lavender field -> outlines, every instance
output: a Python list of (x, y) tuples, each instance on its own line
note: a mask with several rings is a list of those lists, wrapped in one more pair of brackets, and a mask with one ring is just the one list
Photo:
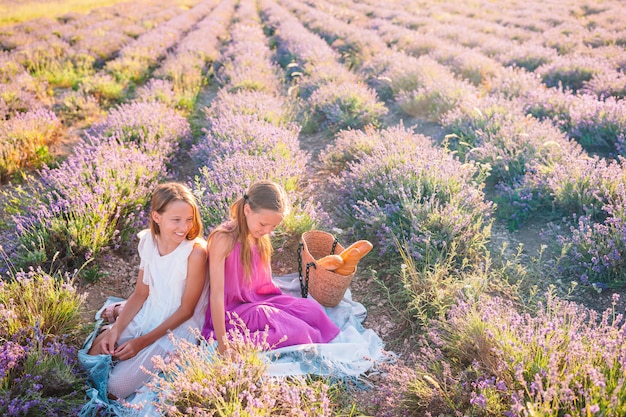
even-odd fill
[[(230, 204), (258, 179), (276, 180), (286, 188), (294, 207), (275, 234), (274, 273), (297, 272), (296, 249), (301, 233), (313, 229), (331, 231), (344, 243), (367, 238), (375, 248), (363, 261), (351, 286), (353, 297), (369, 310), (365, 324), (380, 334), (394, 358), (354, 383), (321, 378), (275, 381), (265, 377), (254, 348), (242, 341), (241, 355), (212, 367), (196, 364), (184, 375), (180, 362), (161, 366), (169, 384), (151, 386), (162, 401), (155, 406), (162, 415), (234, 416), (626, 416), (626, 27), (626, 5), (617, 0), (503, 1), (442, 2), (435, 0), (146, 0), (125, 2), (0, 26), (0, 314), (0, 416), (76, 416), (87, 401), (88, 379), (77, 363), (77, 352), (93, 325), (93, 316), (107, 296), (127, 297), (136, 275), (136, 233), (147, 226), (146, 208), (155, 185), (171, 179), (188, 184), (200, 202), (204, 226), (210, 230), (226, 218)], [(181, 358), (202, 358), (199, 347), (180, 344)]]

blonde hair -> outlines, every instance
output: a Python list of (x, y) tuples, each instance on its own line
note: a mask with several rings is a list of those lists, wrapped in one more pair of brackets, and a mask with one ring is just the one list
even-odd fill
[[(229, 226), (220, 227), (213, 231), (209, 237), (209, 244), (214, 233), (229, 233), (233, 238), (233, 248), (237, 241), (241, 242), (240, 260), (243, 266), (246, 279), (250, 279), (252, 274), (252, 250), (248, 237), (249, 231), (244, 211), (245, 204), (249, 205), (250, 209), (255, 212), (265, 209), (277, 212), (285, 216), (289, 211), (288, 201), (284, 189), (276, 183), (268, 180), (263, 180), (254, 183), (247, 191), (246, 193), (232, 204), (230, 210), (230, 217), (233, 222)], [(265, 267), (269, 268), (272, 251), (272, 247), (269, 236), (266, 235), (258, 239), (258, 247), (262, 262)]]
[[(201, 235), (203, 227), (201, 218), (197, 202), (193, 194), (189, 188), (183, 184), (174, 182), (159, 184), (154, 190), (151, 201), (151, 212), (156, 212), (162, 215), (166, 210), (168, 205), (173, 202), (178, 201), (182, 201), (187, 203), (193, 208), (193, 223), (191, 228), (186, 235), (186, 240), (192, 240)], [(149, 225), (153, 238), (160, 235), (160, 226), (149, 215)]]

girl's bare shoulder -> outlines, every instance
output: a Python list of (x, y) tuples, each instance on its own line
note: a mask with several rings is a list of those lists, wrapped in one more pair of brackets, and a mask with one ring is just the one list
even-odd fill
[(236, 228), (227, 223), (216, 228), (209, 237), (208, 242), (208, 250), (210, 254), (226, 256), (231, 252), (235, 245), (237, 240), (237, 235)]

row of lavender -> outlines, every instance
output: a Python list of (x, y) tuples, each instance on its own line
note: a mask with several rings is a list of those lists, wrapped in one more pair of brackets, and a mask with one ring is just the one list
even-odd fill
[[(341, 6), (341, 15), (355, 22), (359, 21), (373, 28), (383, 29), (388, 41), (398, 45), (400, 49), (408, 48), (412, 54), (433, 54), (440, 62), (454, 65), (459, 74), (463, 72), (462, 67), (481, 66), (484, 74), (475, 73), (471, 80), (479, 84), (482, 78), (488, 78), (500, 71), (499, 65), (514, 66), (536, 72), (546, 84), (553, 86), (559, 82), (575, 91), (581, 89), (599, 96), (614, 95), (623, 98), (624, 86), (623, 72), (625, 63), (622, 49), (626, 41), (626, 32), (620, 22), (626, 11), (620, 2), (606, 2), (599, 8), (581, 9), (576, 1), (558, 5), (561, 11), (557, 12), (542, 3), (531, 3), (523, 10), (512, 7), (504, 7), (502, 12), (495, 13), (490, 2), (478, 2), (471, 5), (448, 5), (426, 4), (418, 9), (406, 3), (402, 8), (391, 5), (356, 3), (349, 1), (332, 1)], [(522, 24), (517, 20), (523, 12), (536, 16)]]
[[(173, 6), (163, 10), (161, 4), (155, 4), (154, 9), (142, 18), (138, 15), (123, 17), (114, 14), (115, 10), (124, 11), (124, 4), (109, 12), (114, 15), (97, 13), (62, 23), (43, 25), (46, 31), (33, 31), (30, 38), (24, 37), (24, 32), (15, 27), (5, 30), (5, 41), (14, 40), (13, 51), (3, 52), (0, 73), (2, 77), (0, 88), (0, 116), (5, 122), (0, 130), (2, 148), (0, 152), (0, 180), (6, 180), (20, 170), (37, 167), (46, 162), (53, 162), (47, 148), (69, 131), (74, 124), (83, 127), (99, 118), (107, 107), (128, 98), (133, 88), (144, 80), (157, 63), (196, 21), (208, 13), (213, 5), (205, 2), (185, 13)], [(121, 42), (105, 42), (110, 48), (105, 55), (83, 39), (85, 25), (92, 25), (99, 34)], [(131, 32), (137, 39), (118, 30), (118, 25), (130, 22), (143, 23), (144, 30)], [(185, 107), (190, 106), (183, 92), (177, 90), (179, 103)], [(151, 25), (157, 25), (152, 31), (145, 30)]]
[(230, 204), (242, 195), (251, 183), (260, 179), (270, 179), (282, 184), (293, 201), (293, 209), (278, 231), (279, 239), (286, 243), (298, 239), (300, 234), (324, 221), (324, 215), (312, 201), (306, 191), (305, 171), (310, 155), (299, 148), (298, 136), (300, 128), (294, 121), (296, 114), (293, 101), (286, 95), (287, 91), (281, 80), (281, 70), (275, 66), (261, 26), (255, 4), (249, 1), (238, 4), (236, 23), (229, 32), (231, 38), (217, 63), (216, 79), (220, 87), (210, 106), (205, 109), (207, 124), (205, 134), (191, 150), (198, 172), (193, 181), (192, 188), (200, 203), (204, 222), (210, 229), (227, 219)]
[[(613, 161), (590, 156), (563, 134), (553, 123), (528, 116), (519, 100), (525, 97), (542, 95), (544, 106), (551, 102), (546, 98), (549, 94), (560, 96), (566, 94), (553, 88), (544, 88), (525, 70), (507, 70), (510, 76), (517, 73), (518, 77), (503, 77), (491, 79), (489, 92), (457, 78), (448, 68), (427, 55), (416, 58), (397, 51), (389, 51), (372, 30), (359, 29), (303, 4), (291, 1), (290, 5), (312, 29), (318, 31), (339, 50), (343, 49), (351, 54), (346, 58), (350, 63), (361, 62), (358, 68), (382, 96), (393, 100), (406, 112), (414, 116), (427, 117), (440, 123), (449, 135), (446, 144), (458, 153), (461, 160), (475, 161), (490, 168), (489, 184), (495, 185), (498, 213), (516, 227), (535, 212), (555, 209), (573, 223), (570, 230), (554, 230), (556, 238), (567, 252), (562, 264), (563, 271), (585, 283), (593, 281), (610, 282), (621, 278), (624, 265), (619, 255), (626, 246), (620, 231), (624, 221), (619, 208), (623, 204), (621, 160)], [(606, 127), (592, 116), (596, 112), (608, 115), (607, 108), (599, 109), (605, 103), (591, 96), (577, 97), (580, 107), (591, 100), (593, 110), (580, 119), (577, 130), (587, 125), (600, 130)], [(619, 139), (621, 130), (614, 126), (609, 130)]]
[[(501, 277), (516, 276), (507, 264), (500, 269), (487, 263), (475, 263), (478, 258), (465, 255), (467, 270), (447, 263), (439, 251), (409, 251), (422, 245), (432, 248), (432, 241), (419, 240), (398, 246), (409, 254), (401, 274), (401, 292), (409, 296), (403, 300), (414, 318), (432, 326), (422, 341), (420, 355), (411, 366), (391, 368), (381, 393), (377, 416), (446, 414), (519, 416), (526, 415), (620, 415), (625, 412), (623, 373), (624, 318), (614, 310), (619, 297), (601, 317), (583, 307), (558, 300), (548, 293), (546, 304), (539, 304), (536, 317), (517, 313), (515, 306), (505, 301), (480, 295)], [(600, 205), (615, 218), (594, 222), (597, 230), (614, 228), (614, 236), (623, 238), (619, 210), (610, 204), (622, 204), (623, 168), (618, 164), (591, 157), (552, 124), (527, 117), (514, 101), (500, 95), (467, 97), (463, 91), (481, 91), (455, 76), (433, 58), (418, 61), (401, 53), (376, 50), (376, 37), (341, 24), (327, 14), (319, 14), (302, 3), (283, 1), (309, 28), (320, 33), (358, 72), (378, 58), (378, 66), (369, 66), (372, 85), (395, 96), (402, 92), (420, 108), (419, 116), (429, 110), (445, 128), (456, 128), (456, 143), (447, 142), (470, 163), (494, 164), (489, 179), (501, 187), (513, 186), (521, 179), (526, 187), (538, 179), (553, 180), (544, 192), (548, 203), (591, 214), (584, 199), (602, 199)], [(320, 155), (324, 164), (339, 173), (331, 179), (334, 186), (346, 184), (348, 192), (330, 187), (339, 198), (334, 203), (343, 209), (336, 216), (342, 221), (357, 212), (364, 215), (357, 229), (361, 237), (369, 222), (381, 233), (373, 239), (378, 244), (408, 229), (435, 231), (442, 218), (424, 216), (432, 207), (457, 206), (452, 198), (443, 201), (410, 193), (418, 183), (438, 197), (446, 197), (445, 188), (428, 180), (428, 172), (441, 177), (460, 169), (455, 158), (447, 165), (433, 163), (451, 156), (444, 151), (425, 152), (408, 132), (396, 129), (339, 132), (334, 143)], [(584, 256), (594, 256), (593, 250), (606, 250), (598, 234)], [(392, 163), (394, 159), (413, 163), (404, 171)], [(397, 210), (409, 200), (421, 211)], [(468, 186), (459, 181), (451, 195), (462, 193)], [(470, 176), (472, 183), (483, 184), (477, 170)], [(621, 249), (612, 247), (608, 257), (615, 261)], [(414, 160), (410, 157), (417, 147), (422, 154)], [(397, 190), (412, 197), (399, 200)], [(458, 213), (442, 212), (444, 220)], [(400, 232), (389, 227), (395, 224), (403, 225)], [(613, 264), (616, 273), (622, 270), (620, 264)], [(474, 201), (471, 195), (464, 195), (464, 201)], [(595, 188), (586, 186), (595, 180)], [(451, 178), (445, 185), (456, 183)]]
[[(448, 39), (445, 46), (436, 44), (431, 48), (425, 48), (421, 43), (423, 39), (422, 33), (380, 19), (363, 22), (369, 27), (378, 31), (386, 42), (416, 57), (427, 55), (451, 69), (454, 74), (480, 88), (480, 94), (504, 94), (517, 97), (518, 104), (526, 113), (545, 120), (550, 120), (571, 137), (592, 151), (600, 150), (610, 153), (624, 154), (624, 137), (622, 133), (626, 122), (626, 109), (622, 100), (626, 91), (625, 60), (622, 47), (613, 47), (605, 54), (596, 48), (578, 49), (559, 54), (557, 49), (551, 49), (546, 46), (538, 46), (534, 51), (550, 50), (552, 55), (539, 58), (522, 57), (517, 59), (507, 57), (522, 50), (531, 53), (533, 39), (525, 39), (523, 44), (506, 44), (496, 47), (493, 43), (477, 45), (459, 45), (460, 39), (455, 43)], [(525, 60), (538, 61), (537, 66), (524, 64)], [(434, 23), (427, 28), (437, 32), (438, 26)], [(622, 7), (616, 4), (611, 10)]]

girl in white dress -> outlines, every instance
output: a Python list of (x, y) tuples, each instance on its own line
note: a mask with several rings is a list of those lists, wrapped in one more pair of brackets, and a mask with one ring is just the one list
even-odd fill
[(192, 329), (202, 329), (208, 296), (206, 241), (201, 238), (202, 225), (196, 200), (187, 186), (177, 183), (165, 183), (156, 187), (151, 202), (150, 228), (140, 232), (138, 249), (141, 259), (136, 286), (113, 325), (98, 336), (89, 351), (89, 355), (108, 354), (117, 360), (110, 373), (108, 383), (108, 393), (118, 399), (126, 399), (151, 378), (141, 367), (154, 372), (151, 358), (156, 355), (166, 356), (174, 347), (168, 337), (170, 330), (177, 337), (192, 341), (197, 337)]

